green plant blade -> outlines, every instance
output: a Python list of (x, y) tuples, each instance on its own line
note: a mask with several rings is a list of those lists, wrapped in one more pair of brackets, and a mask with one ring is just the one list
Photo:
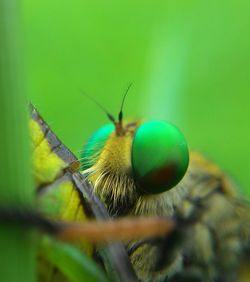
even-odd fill
[[(24, 96), (23, 77), (24, 71), (21, 56), (22, 58), (20, 34), (21, 23), (20, 19), (19, 2), (17, 1), (0, 0), (0, 104), (1, 108), (0, 115), (0, 130), (1, 134), (0, 143), (0, 177), (1, 181), (0, 188), (0, 208), (28, 208), (32, 205), (33, 195), (29, 158), (28, 136), (26, 110), (26, 100)], [(32, 231), (25, 226), (7, 222), (4, 218), (0, 223), (0, 248), (1, 252), (0, 261), (0, 280), (11, 282), (31, 282), (35, 281), (35, 239), (32, 235)]]
[(75, 282), (97, 282), (99, 281), (106, 282), (108, 281), (105, 275), (93, 261), (79, 249), (71, 245), (54, 240), (46, 236), (42, 241), (41, 246), (41, 255), (46, 258), (49, 262), (60, 270), (70, 281)]

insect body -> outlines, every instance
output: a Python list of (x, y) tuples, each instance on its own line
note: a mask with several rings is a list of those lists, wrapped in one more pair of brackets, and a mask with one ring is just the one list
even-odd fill
[(248, 244), (249, 230), (249, 217), (248, 206), (237, 199), (235, 188), (217, 167), (196, 153), (190, 153), (190, 166), (187, 144), (181, 132), (171, 124), (160, 121), (154, 121), (142, 123), (130, 123), (123, 125), (121, 120), (105, 126), (97, 131), (89, 140), (85, 146), (81, 157), (83, 172), (93, 184), (95, 191), (105, 204), (111, 216), (115, 217), (124, 216), (150, 216), (155, 215), (176, 218), (186, 226), (166, 239), (158, 240), (133, 241), (127, 243), (127, 250), (139, 280), (146, 281), (197, 281), (240, 281), (241, 270)]
[[(249, 230), (250, 216), (249, 205), (238, 196), (236, 189), (218, 167), (195, 152), (188, 153), (186, 141), (180, 131), (170, 124), (159, 121), (141, 123), (136, 122), (123, 125), (121, 113), (117, 122), (111, 117), (112, 122), (97, 131), (86, 144), (82, 156), (82, 171), (93, 184), (93, 188), (100, 197), (112, 217), (131, 216), (129, 217), (152, 216), (170, 217), (174, 227), (171, 232), (160, 238), (148, 238), (126, 242), (126, 249), (139, 281), (211, 281), (240, 282), (249, 281)], [(71, 151), (60, 141), (33, 107), (31, 107), (31, 136), (33, 148), (33, 158), (34, 176), (38, 191), (38, 208), (46, 217), (68, 221), (86, 221), (91, 217), (101, 220), (110, 218), (100, 201), (94, 197), (84, 176), (77, 171), (79, 163)], [(135, 275), (122, 245), (109, 244), (107, 250), (101, 254), (107, 272), (114, 281), (136, 281)], [(60, 261), (56, 260), (51, 266), (52, 274), (58, 273), (61, 279), (54, 277), (43, 277), (41, 281), (63, 281), (60, 272), (67, 276), (66, 265), (58, 265)], [(92, 255), (93, 246), (85, 243), (79, 247)], [(48, 273), (47, 257), (45, 264)], [(55, 272), (55, 267), (60, 270)]]

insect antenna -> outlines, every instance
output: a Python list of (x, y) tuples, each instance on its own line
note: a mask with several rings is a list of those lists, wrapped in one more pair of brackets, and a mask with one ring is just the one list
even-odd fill
[(81, 89), (80, 92), (90, 100), (96, 104), (107, 116), (110, 121), (115, 125), (117, 135), (123, 135), (124, 132), (122, 124), (123, 116), (123, 108), (125, 101), (127, 95), (133, 83), (130, 83), (127, 88), (125, 93), (123, 96), (120, 109), (118, 116), (118, 121), (116, 121), (113, 115), (108, 112), (104, 106), (99, 103), (96, 99), (82, 91)]
[(125, 93), (122, 99), (121, 107), (118, 115), (118, 121), (121, 125), (123, 118), (123, 108), (126, 97), (133, 83), (130, 83), (127, 88)]
[(107, 116), (110, 121), (116, 125), (117, 122), (116, 121), (113, 115), (108, 112), (104, 106), (99, 103), (96, 99), (82, 91), (83, 90), (80, 90), (81, 94), (83, 94), (85, 96), (99, 107)]

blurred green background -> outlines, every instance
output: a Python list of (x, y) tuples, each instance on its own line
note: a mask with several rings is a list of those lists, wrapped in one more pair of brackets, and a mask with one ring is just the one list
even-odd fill
[(190, 147), (205, 153), (208, 157), (221, 165), (243, 188), (246, 194), (250, 195), (250, 148), (250, 120), (249, 116), (250, 98), (250, 1), (238, 0), (207, 1), (165, 0), (152, 1), (76, 0), (69, 1), (61, 0), (44, 0), (40, 1), (22, 0), (22, 8), (24, 27), (24, 40), (26, 63), (26, 86), (30, 98), (59, 137), (78, 155), (84, 143), (90, 134), (108, 120), (97, 106), (80, 93), (80, 89), (95, 98), (113, 114), (118, 113), (122, 97), (129, 83), (134, 83), (125, 104), (125, 118), (165, 119), (175, 123), (185, 134)]

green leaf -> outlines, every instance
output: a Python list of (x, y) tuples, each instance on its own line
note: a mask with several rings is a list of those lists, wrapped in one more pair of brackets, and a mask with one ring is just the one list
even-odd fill
[(71, 245), (57, 241), (46, 236), (42, 241), (41, 245), (40, 254), (61, 271), (70, 281), (75, 282), (79, 282), (83, 281), (93, 282), (101, 281), (103, 282), (108, 281), (105, 275), (93, 261), (79, 249)]

